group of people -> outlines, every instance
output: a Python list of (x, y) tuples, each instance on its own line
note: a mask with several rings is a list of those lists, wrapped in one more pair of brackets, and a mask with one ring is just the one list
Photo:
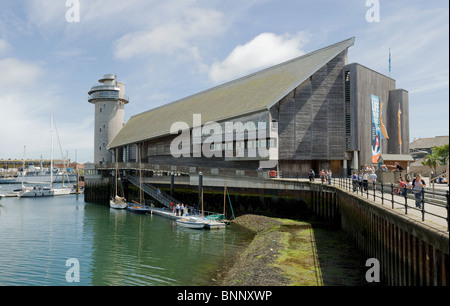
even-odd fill
[(421, 209), (422, 208), (423, 196), (423, 191), (425, 186), (426, 188), (426, 184), (421, 175), (422, 174), (417, 174), (415, 179), (411, 181), (407, 176), (404, 180), (403, 180), (401, 176), (398, 180), (398, 187), (394, 189), (394, 193), (404, 196), (409, 192), (413, 193), (415, 197), (415, 204), (417, 208)]
[(331, 185), (332, 179), (332, 171), (330, 170), (326, 170), (326, 172), (323, 168), (320, 172), (320, 176), (322, 184), (328, 182), (329, 185)]
[(183, 203), (179, 204), (180, 203), (175, 204), (172, 202), (171, 201), (170, 205), (173, 213), (177, 216), (187, 216), (189, 213), (189, 208), (187, 204), (185, 206)]
[(371, 182), (371, 186), (374, 191), (376, 187), (377, 177), (377, 176), (373, 167), (365, 167), (365, 169), (364, 170), (359, 172), (353, 171), (352, 175), (353, 189), (354, 192), (359, 191), (357, 190), (363, 191), (367, 191), (369, 187), (369, 181)]

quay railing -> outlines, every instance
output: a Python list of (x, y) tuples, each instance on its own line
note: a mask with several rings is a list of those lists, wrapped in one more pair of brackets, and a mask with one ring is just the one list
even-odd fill
[[(449, 191), (432, 191), (424, 188), (416, 195), (413, 190), (405, 187), (400, 187), (395, 184), (385, 184), (382, 182), (371, 183), (370, 179), (367, 183), (349, 178), (338, 177), (332, 179), (331, 184), (376, 202), (381, 202), (381, 205), (389, 205), (392, 209), (403, 210), (404, 214), (408, 214), (410, 210), (419, 212), (422, 222), (435, 218), (438, 220), (445, 220), (448, 232), (450, 230), (449, 203)], [(328, 182), (323, 183), (328, 185)]]

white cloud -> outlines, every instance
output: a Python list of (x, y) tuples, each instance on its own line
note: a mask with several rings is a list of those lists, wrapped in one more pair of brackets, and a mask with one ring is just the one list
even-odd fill
[(172, 17), (169, 21), (149, 30), (139, 31), (127, 34), (115, 41), (114, 46), (114, 53), (116, 58), (123, 59), (129, 59), (138, 56), (146, 55), (154, 53), (157, 54), (171, 54), (178, 51), (183, 51), (192, 52), (192, 50), (196, 50), (195, 45), (195, 40), (205, 37), (211, 37), (218, 35), (224, 31), (223, 20), (223, 15), (219, 12), (212, 9), (189, 8), (181, 11), (182, 15)]
[(28, 86), (34, 85), (38, 77), (43, 74), (43, 70), (39, 64), (21, 61), (15, 58), (7, 58), (0, 61), (0, 88), (2, 88), (1, 93), (14, 89), (21, 88), (22, 90), (26, 90)]
[(234, 78), (245, 75), (260, 69), (275, 65), (299, 56), (305, 53), (302, 48), (309, 40), (309, 34), (305, 32), (299, 32), (293, 35), (287, 33), (283, 35), (277, 35), (273, 33), (263, 33), (257, 36), (246, 44), (237, 46), (222, 62), (216, 62), (212, 64), (209, 73), (209, 77), (213, 82), (217, 83), (233, 79)]
[(4, 54), (8, 51), (9, 51), (11, 47), (10, 46), (5, 40), (1, 39), (0, 40), (0, 55), (3, 54)]

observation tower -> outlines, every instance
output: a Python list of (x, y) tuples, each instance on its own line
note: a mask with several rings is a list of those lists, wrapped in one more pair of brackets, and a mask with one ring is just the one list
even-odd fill
[(122, 128), (124, 124), (124, 105), (129, 103), (129, 99), (125, 95), (125, 86), (123, 83), (116, 81), (116, 75), (112, 74), (106, 74), (98, 81), (99, 83), (93, 86), (88, 93), (88, 102), (95, 105), (95, 119), (94, 142), (94, 163), (109, 163), (113, 161), (112, 157), (112, 153), (107, 150), (107, 145), (118, 133)]

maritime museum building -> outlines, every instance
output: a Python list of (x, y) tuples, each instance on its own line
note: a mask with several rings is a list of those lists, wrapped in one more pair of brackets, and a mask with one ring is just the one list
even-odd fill
[[(353, 46), (355, 39), (351, 38), (335, 44), (252, 74), (134, 116), (119, 130), (107, 144), (108, 153), (118, 152), (117, 157), (119, 162), (137, 162), (140, 156), (142, 162), (165, 165), (220, 168), (251, 169), (263, 168), (276, 169), (285, 173), (305, 174), (312, 168), (317, 172), (321, 169), (331, 169), (337, 176), (365, 164), (376, 165), (381, 154), (403, 154), (409, 152), (408, 91), (397, 89), (395, 80), (356, 63), (348, 64), (348, 49)], [(97, 143), (97, 147), (103, 147), (103, 143)]]

